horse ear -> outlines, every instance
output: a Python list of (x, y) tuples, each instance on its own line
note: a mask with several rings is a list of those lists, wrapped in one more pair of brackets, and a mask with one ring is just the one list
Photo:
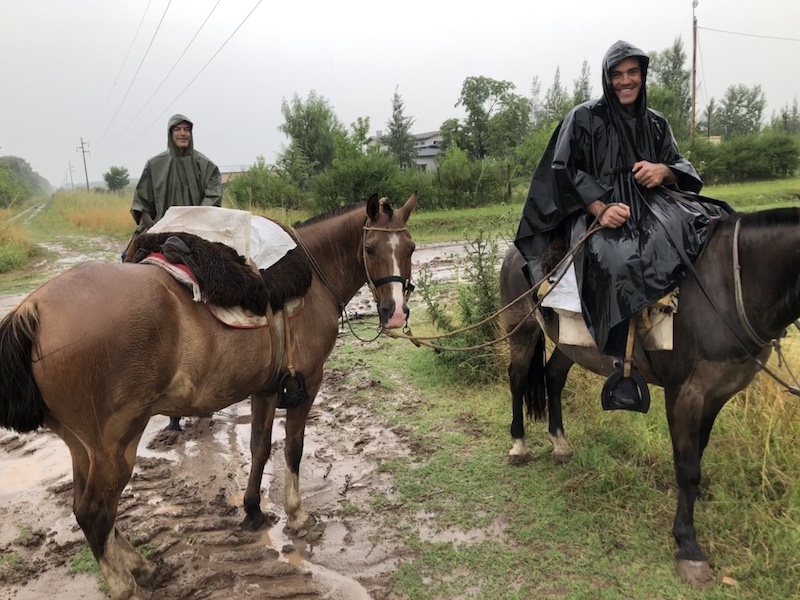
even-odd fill
[(408, 199), (407, 201), (397, 212), (401, 214), (403, 222), (406, 222), (414, 209), (416, 205), (417, 199), (417, 191), (415, 190)]
[(368, 218), (371, 220), (375, 220), (379, 214), (380, 208), (379, 200), (379, 196), (376, 192), (375, 194), (371, 195), (367, 201), (367, 205), (366, 209)]

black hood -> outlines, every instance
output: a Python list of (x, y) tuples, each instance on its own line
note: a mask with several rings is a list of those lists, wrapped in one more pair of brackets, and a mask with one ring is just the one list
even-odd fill
[[(603, 95), (608, 105), (621, 116), (642, 116), (647, 109), (646, 94), (646, 82), (649, 63), (649, 58), (645, 52), (625, 41), (619, 40), (610, 47), (604, 57), (602, 67), (602, 75)], [(642, 76), (642, 85), (640, 93), (637, 99), (633, 115), (626, 112), (619, 102), (613, 89), (610, 76), (611, 70), (624, 60), (634, 58), (638, 59)]]

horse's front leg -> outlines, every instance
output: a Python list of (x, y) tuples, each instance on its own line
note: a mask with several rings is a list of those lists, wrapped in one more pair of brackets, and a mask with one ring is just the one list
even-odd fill
[(252, 463), (249, 475), (247, 488), (244, 497), (244, 507), (246, 515), (242, 523), (243, 528), (254, 531), (265, 525), (267, 520), (260, 507), (263, 472), (271, 452), (273, 423), (277, 400), (277, 395), (253, 394), (251, 398), (251, 437), (250, 444)]
[(573, 455), (573, 451), (569, 445), (564, 431), (562, 417), (562, 394), (568, 374), (574, 363), (557, 345), (545, 367), (545, 374), (549, 419), (548, 436), (553, 446), (551, 457), (556, 464), (569, 462)]
[(309, 523), (309, 516), (301, 507), (301, 501), (299, 485), (299, 473), (303, 450), (306, 421), (320, 384), (316, 384), (307, 387), (308, 400), (299, 406), (287, 409), (285, 454), (286, 468), (285, 473), (284, 504), (287, 517), (287, 529), (302, 535), (305, 531)]
[(714, 573), (709, 565), (707, 556), (698, 543), (694, 520), (694, 507), (701, 478), (701, 432), (705, 429), (710, 430), (710, 426), (703, 427), (703, 414), (704, 396), (689, 382), (680, 387), (670, 387), (665, 389), (665, 403), (672, 442), (675, 473), (678, 487), (678, 500), (673, 529), (673, 535), (678, 546), (676, 557), (676, 569), (682, 580), (694, 586), (706, 586), (714, 582)]

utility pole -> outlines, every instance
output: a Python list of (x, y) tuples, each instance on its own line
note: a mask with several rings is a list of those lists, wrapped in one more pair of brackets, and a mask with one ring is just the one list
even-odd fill
[(84, 148), (85, 145), (88, 149), (88, 142), (84, 142), (81, 136), (81, 143), (80, 147), (76, 147), (76, 151), (81, 151), (82, 153), (85, 174), (87, 191), (90, 191), (88, 176), (88, 172), (87, 170), (85, 157), (89, 150)]
[(73, 175), (74, 169), (71, 164), (71, 161), (68, 162), (69, 166), (68, 170), (71, 187), (72, 190), (74, 190), (74, 186)]
[(692, 71), (691, 115), (690, 136), (691, 147), (694, 148), (696, 133), (696, 76), (697, 38), (697, 19), (695, 15), (695, 10), (698, 4), (698, 0), (693, 0), (692, 5), (693, 28)]

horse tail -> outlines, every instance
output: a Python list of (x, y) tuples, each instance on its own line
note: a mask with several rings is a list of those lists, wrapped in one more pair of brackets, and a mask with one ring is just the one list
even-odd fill
[(33, 377), (32, 368), (33, 353), (38, 351), (39, 314), (34, 303), (26, 302), (6, 316), (0, 323), (0, 428), (12, 429), (22, 433), (34, 431), (43, 425), (47, 410), (43, 397)]
[(528, 417), (538, 421), (544, 420), (547, 415), (547, 404), (545, 370), (546, 361), (545, 346), (545, 337), (541, 329), (538, 334), (533, 353), (528, 369), (525, 385), (524, 400)]

